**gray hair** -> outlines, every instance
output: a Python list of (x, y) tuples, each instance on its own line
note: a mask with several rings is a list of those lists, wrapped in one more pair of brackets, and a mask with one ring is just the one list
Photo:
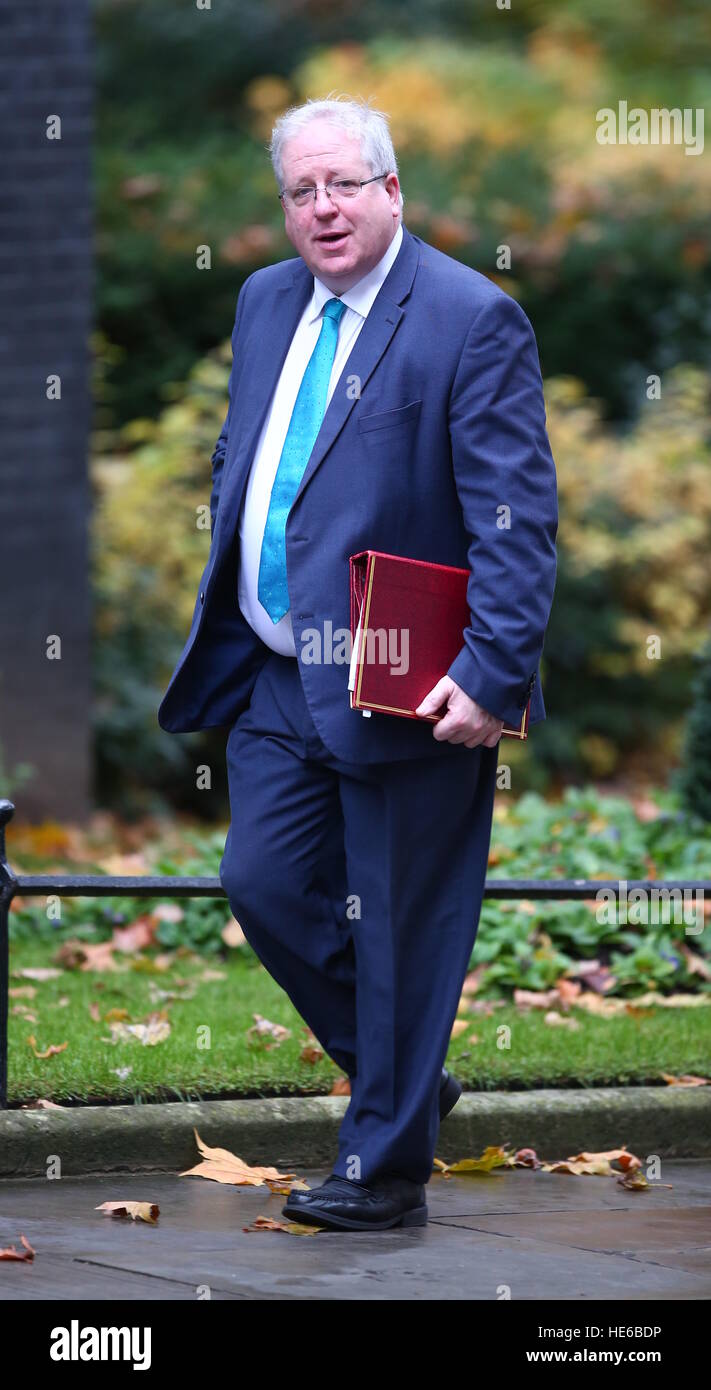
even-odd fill
[[(321, 100), (308, 99), (304, 104), (291, 107), (278, 119), (273, 127), (269, 151), (276, 179), (280, 189), (284, 187), (283, 154), (284, 145), (314, 119), (325, 119), (360, 140), (362, 158), (374, 175), (383, 172), (399, 172), (386, 114), (359, 100), (331, 96)], [(399, 203), (402, 212), (403, 196), (400, 192)]]

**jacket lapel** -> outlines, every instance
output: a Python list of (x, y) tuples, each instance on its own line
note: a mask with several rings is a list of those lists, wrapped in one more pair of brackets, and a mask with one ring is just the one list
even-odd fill
[[(296, 328), (313, 291), (313, 276), (301, 258), (295, 261), (291, 279), (273, 291), (270, 300), (259, 310), (266, 327), (254, 358), (239, 390), (256, 408), (240, 436), (232, 460), (226, 458), (220, 512), (236, 522), (242, 495), (264, 420)], [(410, 292), (419, 260), (418, 243), (403, 225), (403, 242), (397, 257), (368, 314), (328, 405), (319, 433), (294, 500), (295, 504), (339, 435), (358, 397), (348, 390), (348, 380), (356, 376), (362, 391), (388, 346), (404, 313), (400, 305)]]

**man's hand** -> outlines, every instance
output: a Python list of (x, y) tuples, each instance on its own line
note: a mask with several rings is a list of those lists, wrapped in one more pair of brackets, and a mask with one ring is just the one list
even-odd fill
[(501, 736), (504, 721), (491, 715), (473, 700), (448, 676), (443, 676), (414, 711), (419, 716), (432, 715), (446, 702), (447, 712), (433, 727), (433, 737), (439, 741), (448, 741), (456, 744), (464, 743), (466, 747), (472, 748), (480, 744), (490, 748), (496, 746)]

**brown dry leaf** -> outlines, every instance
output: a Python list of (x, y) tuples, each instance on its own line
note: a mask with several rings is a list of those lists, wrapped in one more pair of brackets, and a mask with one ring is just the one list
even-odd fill
[(618, 1172), (610, 1166), (612, 1161), (616, 1160), (624, 1172), (638, 1170), (641, 1166), (641, 1160), (623, 1148), (602, 1152), (583, 1152), (566, 1160), (542, 1165), (543, 1171), (584, 1175), (615, 1176)]
[(112, 971), (117, 969), (116, 963), (113, 957), (113, 948), (111, 942), (106, 942), (94, 944), (82, 942), (77, 940), (70, 940), (61, 945), (53, 958), (58, 963), (69, 969)]
[(480, 1014), (486, 1017), (490, 1016), (497, 1008), (505, 1007), (506, 1001), (501, 999), (494, 1000), (475, 1000), (470, 1005), (469, 1012), (475, 1014)]
[(95, 1022), (100, 1022), (100, 1006), (96, 1001), (92, 1001), (89, 1006), (89, 1011), (91, 1019)]
[(318, 1062), (324, 1058), (324, 1051), (320, 1047), (312, 1045), (307, 1045), (302, 1050), (300, 1054), (300, 1060), (313, 1064)]
[(617, 1177), (618, 1184), (629, 1190), (650, 1190), (650, 1184), (645, 1176), (641, 1170), (631, 1170)]
[(663, 1078), (669, 1085), (686, 1086), (695, 1086), (711, 1084), (710, 1079), (688, 1074), (677, 1076), (672, 1075), (662, 1072), (661, 1074)]
[(134, 1220), (141, 1220), (151, 1224), (156, 1224), (160, 1209), (156, 1203), (133, 1201), (107, 1201), (94, 1208), (108, 1215), (119, 1218), (129, 1217)]
[(222, 930), (221, 935), (222, 940), (230, 947), (236, 948), (246, 944), (246, 938), (240, 925), (236, 919), (232, 917)]
[(194, 1127), (196, 1142), (204, 1160), (193, 1168), (181, 1172), (178, 1176), (198, 1175), (226, 1184), (256, 1186), (264, 1185), (268, 1180), (291, 1183), (297, 1176), (292, 1173), (282, 1173), (272, 1167), (250, 1166), (237, 1156), (226, 1149), (209, 1147), (201, 1139)]
[(182, 920), (184, 916), (184, 910), (180, 907), (178, 903), (165, 902), (156, 904), (152, 907), (152, 916), (159, 921), (166, 921), (174, 923)]
[(8, 994), (10, 998), (34, 998), (37, 993), (36, 986), (27, 986), (9, 987)]
[(461, 994), (465, 996), (474, 995), (480, 987), (481, 979), (485, 966), (481, 965), (468, 973), (462, 985)]
[(289, 1183), (276, 1183), (271, 1180), (267, 1180), (266, 1184), (274, 1195), (282, 1195), (287, 1196), (293, 1191), (310, 1191), (311, 1189), (309, 1184), (302, 1180), (295, 1180)]
[(455, 1019), (452, 1025), (450, 1035), (450, 1039), (456, 1038), (465, 1032), (470, 1027), (470, 1023), (468, 1021), (461, 1019)]
[(62, 1106), (49, 1100), (42, 1098), (36, 1098), (31, 1102), (22, 1104), (20, 1108), (39, 1109), (48, 1109), (52, 1108), (57, 1109), (62, 1109)]
[(165, 971), (170, 969), (174, 963), (176, 952), (163, 952), (159, 953), (153, 957), (152, 964), (156, 971)]
[(565, 1017), (556, 1011), (552, 1010), (544, 1014), (544, 1023), (553, 1026), (563, 1026), (574, 1031), (580, 1029), (580, 1023), (573, 1018)]
[(650, 991), (636, 998), (633, 1002), (638, 1006), (657, 1005), (661, 1007), (676, 1008), (685, 1008), (702, 1007), (711, 1005), (711, 994), (675, 994), (664, 996), (655, 991)]
[(560, 997), (556, 988), (537, 992), (514, 988), (514, 1004), (520, 1008), (551, 1008), (551, 1006), (560, 1002)]
[(171, 1025), (164, 1010), (150, 1014), (145, 1022), (129, 1024), (121, 1020), (109, 1023), (111, 1037), (100, 1040), (116, 1044), (121, 1041), (130, 1041), (135, 1038), (143, 1045), (153, 1046), (165, 1041), (171, 1034)]
[(351, 1095), (350, 1079), (346, 1076), (336, 1077), (329, 1095)]
[(52, 1055), (64, 1051), (68, 1046), (68, 1040), (60, 1045), (49, 1045), (47, 1049), (43, 1052), (37, 1051), (36, 1038), (31, 1034), (26, 1040), (28, 1044), (32, 1047), (35, 1056), (39, 1059), (44, 1059)]
[(535, 1150), (528, 1148), (522, 1148), (515, 1153), (513, 1166), (537, 1169), (542, 1166), (541, 1162), (538, 1158)]
[(690, 974), (697, 974), (702, 978), (707, 981), (711, 980), (711, 964), (705, 959), (694, 952), (685, 943), (681, 945), (681, 952), (685, 959)]
[(252, 1233), (265, 1230), (278, 1231), (294, 1235), (312, 1235), (324, 1230), (324, 1227), (293, 1222), (282, 1222), (271, 1217), (259, 1215), (251, 1225), (242, 1228), (245, 1233)]
[(151, 912), (140, 916), (132, 923), (123, 928), (115, 927), (109, 944), (115, 949), (125, 953), (132, 953), (139, 951), (152, 944), (158, 921)]
[(13, 1246), (0, 1249), (0, 1260), (13, 1261), (29, 1261), (33, 1260), (36, 1252), (27, 1240), (23, 1234), (20, 1234), (20, 1240), (25, 1248), (24, 1253), (20, 1252)]
[(32, 979), (40, 982), (44, 982), (58, 977), (64, 972), (60, 969), (56, 969), (51, 967), (29, 967), (12, 972), (13, 977), (22, 977)]
[(488, 1146), (480, 1158), (472, 1158), (460, 1160), (450, 1164), (436, 1158), (434, 1160), (434, 1166), (446, 1176), (456, 1173), (472, 1173), (489, 1172), (496, 1167), (507, 1166), (513, 1166), (514, 1159), (512, 1153), (500, 1146)]
[(214, 982), (221, 981), (227, 978), (227, 972), (210, 968), (206, 968), (197, 978), (202, 982)]
[(575, 1002), (576, 998), (580, 994), (582, 987), (579, 982), (561, 977), (556, 983), (555, 988), (560, 997), (561, 1003), (566, 1007)]
[(246, 1032), (246, 1036), (266, 1037), (268, 1036), (274, 1039), (272, 1046), (281, 1044), (285, 1039), (291, 1037), (291, 1030), (281, 1025), (273, 1023), (257, 1013), (253, 1013), (254, 1023)]
[(39, 1016), (30, 1010), (21, 1002), (14, 1005), (10, 1011), (11, 1015), (18, 1015), (25, 1022), (37, 1023), (39, 1020)]
[(130, 1014), (128, 1009), (124, 1007), (113, 1007), (107, 1011), (104, 1017), (104, 1022), (124, 1021), (130, 1018)]
[(54, 1003), (49, 1006), (59, 1008), (69, 1007), (71, 1001), (69, 996), (63, 995)]
[(576, 998), (575, 1007), (581, 1008), (598, 1017), (613, 1017), (627, 1013), (627, 1001), (622, 999), (602, 996), (590, 991), (584, 991)]

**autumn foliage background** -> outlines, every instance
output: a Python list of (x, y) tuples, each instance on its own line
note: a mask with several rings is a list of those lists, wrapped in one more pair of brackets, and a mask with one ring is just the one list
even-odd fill
[[(541, 668), (548, 718), (526, 745), (509, 749), (519, 786), (545, 791), (571, 781), (664, 782), (684, 758), (685, 728), (711, 619), (710, 521), (711, 169), (707, 155), (686, 156), (683, 146), (607, 146), (596, 143), (596, 111), (625, 99), (630, 106), (711, 108), (711, 12), (705, 4), (642, 0), (518, 0), (509, 13), (479, 0), (438, 3), (224, 3), (202, 12), (163, 1), (101, 0), (95, 5), (98, 54), (96, 411), (92, 458), (97, 765), (101, 799), (124, 813), (171, 804), (203, 812), (203, 800), (193, 791), (195, 759), (219, 765), (224, 735), (207, 732), (176, 739), (158, 729), (156, 709), (190, 624), (195, 588), (209, 550), (210, 530), (196, 528), (196, 509), (209, 500), (211, 453), (224, 416), (235, 300), (244, 278), (259, 266), (291, 254), (265, 146), (275, 117), (293, 102), (334, 92), (366, 97), (390, 114), (409, 230), (497, 281), (525, 307), (537, 334), (560, 500), (558, 585)], [(210, 799), (209, 815), (226, 815), (226, 789)], [(197, 270), (196, 247), (211, 247), (211, 270)], [(511, 246), (512, 270), (497, 267), (498, 247)], [(661, 398), (648, 399), (647, 379), (661, 377)], [(660, 659), (650, 659), (649, 637), (659, 638)]]

